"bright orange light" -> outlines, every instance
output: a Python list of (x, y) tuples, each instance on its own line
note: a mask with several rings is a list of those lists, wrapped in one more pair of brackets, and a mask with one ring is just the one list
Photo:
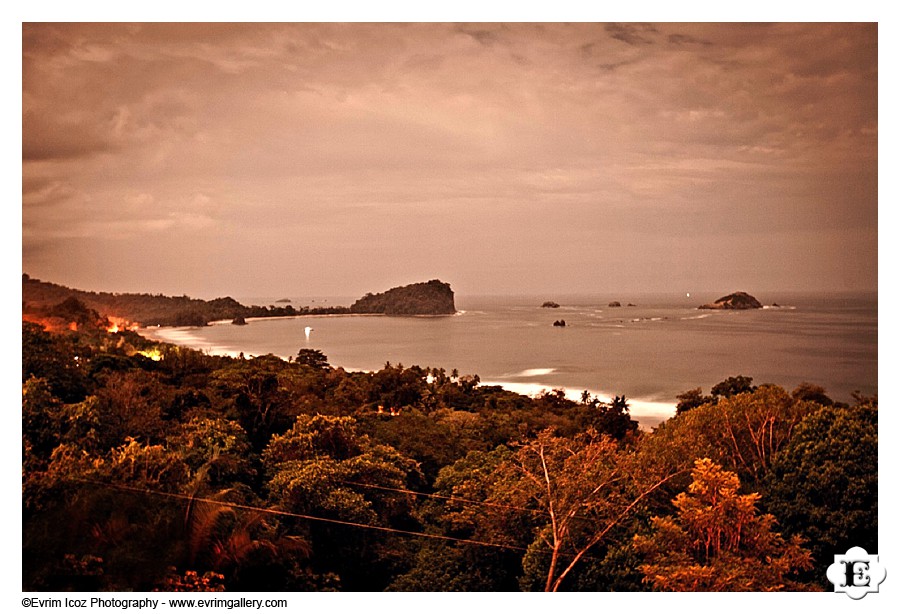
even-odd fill
[(106, 316), (110, 324), (106, 329), (108, 333), (116, 333), (128, 330), (129, 331), (135, 331), (139, 326), (139, 324), (130, 321), (124, 318), (113, 316)]

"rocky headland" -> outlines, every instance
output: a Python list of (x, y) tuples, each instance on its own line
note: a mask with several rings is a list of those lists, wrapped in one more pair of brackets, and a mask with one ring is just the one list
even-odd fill
[(379, 294), (367, 294), (355, 302), (350, 308), (350, 313), (359, 314), (412, 315), (451, 315), (456, 313), (454, 294), (449, 284), (435, 279), (427, 282), (411, 284), (406, 286), (396, 287)]

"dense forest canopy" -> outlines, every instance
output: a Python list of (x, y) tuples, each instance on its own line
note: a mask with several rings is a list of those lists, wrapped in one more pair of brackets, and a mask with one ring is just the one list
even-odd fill
[(453, 315), (456, 311), (453, 292), (450, 285), (435, 279), (428, 282), (393, 288), (383, 293), (377, 294), (368, 294), (354, 303), (350, 309), (352, 313), (382, 313), (388, 315)]
[[(809, 383), (792, 392), (736, 375), (704, 395), (700, 389), (686, 392), (678, 414), (651, 432), (639, 431), (623, 395), (604, 403), (586, 392), (578, 403), (553, 390), (532, 398), (480, 383), (478, 377), (440, 368), (386, 364), (376, 372), (349, 372), (331, 366), (323, 352), (305, 348), (288, 361), (270, 355), (247, 359), (223, 357), (150, 341), (130, 331), (108, 332), (83, 305), (68, 305), (86, 324), (54, 334), (32, 322), (23, 322), (23, 590), (431, 591), (436, 590), (814, 590), (826, 588), (825, 567), (852, 545), (877, 552), (877, 400), (858, 396), (853, 406), (834, 404), (821, 389)], [(717, 488), (729, 494), (725, 500), (703, 494)]]

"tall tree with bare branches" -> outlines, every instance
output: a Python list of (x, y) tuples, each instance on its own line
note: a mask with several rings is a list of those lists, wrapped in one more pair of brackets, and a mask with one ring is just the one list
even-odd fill
[(591, 429), (572, 438), (558, 437), (548, 430), (521, 447), (511, 461), (503, 469), (506, 479), (499, 481), (494, 498), (531, 509), (542, 519), (537, 525), (535, 539), (530, 546), (523, 562), (526, 572), (541, 569), (544, 591), (558, 591), (577, 565), (587, 557), (595, 547), (602, 546), (614, 530), (621, 527), (639, 507), (646, 497), (669, 480), (673, 474), (660, 475), (638, 465), (630, 451), (622, 450), (614, 440)]

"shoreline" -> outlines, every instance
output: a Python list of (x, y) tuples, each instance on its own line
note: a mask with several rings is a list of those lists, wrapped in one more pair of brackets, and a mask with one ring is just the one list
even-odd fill
[[(280, 320), (286, 320), (306, 318), (331, 318), (354, 317), (386, 317), (409, 318), (439, 318), (460, 316), (466, 313), (464, 310), (458, 310), (452, 314), (395, 314), (373, 313), (345, 313), (323, 314), (301, 314), (281, 316), (258, 316), (245, 318), (245, 322), (249, 323), (261, 321)], [(208, 321), (207, 326), (231, 325), (234, 321), (231, 319)], [(152, 328), (162, 328), (166, 329), (179, 328), (200, 328), (202, 327), (168, 326), (160, 326)], [(143, 330), (151, 327), (146, 327), (139, 330)]]
[[(586, 390), (592, 396), (605, 403), (610, 402), (615, 395), (602, 391), (594, 390), (587, 388), (576, 389), (571, 387), (546, 385), (547, 384), (503, 381), (492, 380), (479, 382), (481, 386), (499, 386), (508, 391), (532, 397), (554, 390), (562, 390), (565, 394), (566, 398), (573, 401), (580, 402), (582, 393)], [(676, 403), (646, 399), (625, 397), (629, 408), (631, 418), (637, 421), (641, 430), (650, 430), (662, 422), (674, 416), (676, 409)]]
[[(243, 355), (249, 359), (258, 355), (251, 353), (206, 343), (189, 332), (193, 329), (197, 329), (202, 327), (154, 327), (138, 329), (137, 333), (149, 339), (186, 347), (214, 355), (237, 358)], [(579, 402), (584, 390), (604, 402), (609, 402), (614, 395), (604, 391), (587, 388), (577, 388), (534, 382), (517, 382), (494, 378), (480, 382), (479, 386), (498, 386), (508, 391), (532, 397), (554, 390), (563, 390), (567, 399)], [(642, 430), (650, 430), (662, 422), (675, 415), (676, 403), (640, 398), (626, 398), (632, 419), (636, 420)], [(367, 369), (354, 368), (343, 365), (330, 365), (351, 372), (374, 372)], [(368, 315), (369, 314), (328, 314), (314, 317), (334, 317)], [(282, 316), (281, 319), (292, 319), (312, 316)], [(215, 325), (231, 324), (231, 321), (224, 320)], [(283, 360), (288, 360), (290, 356), (277, 356)], [(385, 318), (384, 314), (375, 314)], [(258, 318), (264, 320), (276, 318)], [(548, 373), (535, 374), (543, 375)]]

